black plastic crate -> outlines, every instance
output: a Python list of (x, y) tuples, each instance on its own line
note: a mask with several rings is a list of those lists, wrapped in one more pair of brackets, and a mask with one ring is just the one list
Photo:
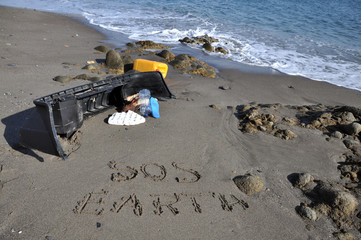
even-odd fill
[[(65, 159), (67, 158), (60, 143), (57, 135), (69, 138), (75, 131), (81, 127), (86, 116), (90, 114), (95, 114), (111, 106), (121, 105), (126, 97), (137, 93), (142, 89), (149, 89), (153, 97), (162, 98), (170, 98), (174, 97), (165, 82), (163, 76), (160, 72), (139, 72), (141, 73), (126, 74), (100, 81), (79, 86), (54, 93), (34, 100), (36, 107), (35, 114), (28, 119), (20, 130), (20, 142), (23, 146), (31, 148), (48, 148), (46, 149), (39, 149), (49, 153), (57, 154)], [(49, 139), (41, 139), (36, 137), (37, 134), (45, 137)], [(41, 141), (47, 141), (51, 139), (50, 150), (48, 144)]]

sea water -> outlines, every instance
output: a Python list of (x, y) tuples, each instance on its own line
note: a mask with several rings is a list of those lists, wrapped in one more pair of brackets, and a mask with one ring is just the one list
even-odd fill
[[(111, 31), (115, 34), (125, 34), (132, 40), (150, 40), (175, 46), (180, 45), (179, 38), (201, 36), (206, 34), (220, 40), (215, 45), (226, 49), (229, 54), (213, 53), (207, 53), (220, 58), (224, 58), (250, 65), (272, 68), (287, 74), (304, 76), (315, 80), (326, 81), (333, 84), (361, 91), (361, 0), (224, 0), (159, 0), (155, 1), (145, 0), (109, 0), (105, 1), (95, 0), (0, 0), (0, 5), (28, 8), (67, 14), (82, 14), (90, 23)], [(187, 46), (192, 49), (198, 46)]]

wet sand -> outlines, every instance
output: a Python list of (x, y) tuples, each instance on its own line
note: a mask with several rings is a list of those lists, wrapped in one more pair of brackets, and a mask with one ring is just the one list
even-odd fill
[[(344, 105), (361, 108), (361, 92), (295, 76), (245, 73), (232, 69), (220, 69), (215, 79), (183, 74), (170, 67), (166, 80), (169, 88), (177, 98), (160, 102), (160, 119), (148, 118), (146, 123), (136, 126), (113, 126), (106, 123), (107, 118), (117, 110), (112, 108), (87, 119), (81, 128), (81, 147), (66, 160), (38, 151), (30, 151), (18, 145), (18, 131), (33, 105), (33, 99), (89, 82), (84, 80), (75, 80), (68, 83), (61, 83), (51, 80), (58, 75), (74, 76), (90, 72), (82, 68), (87, 62), (105, 58), (105, 54), (93, 49), (100, 44), (111, 47), (98, 41), (105, 40), (105, 36), (77, 21), (65, 16), (29, 10), (0, 7), (0, 62), (0, 95), (1, 129), (4, 133), (0, 141), (0, 214), (0, 239), (7, 239), (252, 239), (336, 239), (341, 230), (330, 217), (317, 211), (317, 221), (301, 218), (296, 209), (302, 202), (312, 205), (309, 197), (290, 182), (289, 176), (294, 173), (308, 172), (317, 180), (327, 181), (344, 186), (347, 179), (342, 179), (338, 164), (345, 161), (344, 154), (350, 152), (341, 139), (334, 139), (327, 141), (329, 137), (319, 130), (294, 126), (289, 127), (298, 136), (288, 141), (260, 131), (250, 134), (240, 131), (239, 109), (253, 102), (268, 104), (279, 103), (283, 106), (290, 105), (300, 106), (321, 104), (331, 106)], [(262, 190), (249, 196), (241, 191), (233, 181), (234, 177), (244, 175), (248, 173), (259, 175), (263, 182)], [(343, 229), (358, 238), (357, 208), (352, 211), (356, 225)], [(134, 54), (133, 58), (144, 58), (162, 61), (160, 57), (144, 53)], [(218, 87), (228, 85), (229, 90), (223, 90)], [(283, 115), (281, 110), (274, 114)], [(358, 199), (357, 193), (350, 192)], [(361, 120), (356, 116), (356, 123)]]

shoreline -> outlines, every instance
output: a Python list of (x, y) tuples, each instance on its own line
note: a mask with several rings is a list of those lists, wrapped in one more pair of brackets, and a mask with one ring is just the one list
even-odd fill
[[(118, 110), (112, 107), (86, 119), (78, 133), (79, 146), (65, 161), (59, 157), (18, 146), (18, 131), (34, 107), (33, 100), (51, 93), (88, 83), (87, 79), (60, 83), (52, 79), (57, 76), (75, 76), (82, 74), (105, 78), (107, 74), (94, 73), (82, 68), (90, 61), (104, 61), (106, 55), (93, 49), (99, 45), (115, 47), (104, 39), (107, 35), (76, 19), (58, 14), (16, 8), (0, 7), (0, 19), (3, 24), (0, 28), (0, 82), (0, 104), (2, 136), (0, 140), (0, 214), (6, 217), (0, 218), (0, 239), (165, 239), (321, 239), (326, 237), (334, 240), (353, 235), (355, 240), (361, 237), (361, 222), (357, 220), (361, 198), (357, 189), (359, 165), (353, 165), (357, 154), (361, 154), (360, 134), (344, 132), (338, 125), (339, 133), (335, 134), (335, 124), (349, 124), (361, 122), (357, 109), (361, 109), (361, 92), (297, 76), (243, 72), (233, 69), (220, 68), (215, 79), (197, 75), (183, 74), (170, 66), (165, 80), (170, 90), (178, 98), (159, 102), (160, 118), (147, 118), (145, 123), (135, 126), (116, 126), (107, 124), (107, 119)], [(334, 212), (334, 206), (317, 197), (317, 187), (353, 200), (346, 212)], [(310, 176), (305, 184), (318, 200), (324, 204), (325, 210), (308, 196), (307, 189), (294, 183), (291, 176), (307, 172)], [(257, 188), (244, 189), (236, 181), (251, 175), (257, 176)], [(143, 58), (160, 61), (161, 57), (143, 52), (131, 54), (133, 58)], [(307, 208), (312, 214), (308, 216), (300, 215), (299, 209)], [(336, 191), (327, 185), (323, 189), (321, 183), (329, 183), (340, 188)], [(335, 218), (340, 213), (353, 224)], [(336, 106), (348, 106), (346, 113)]]

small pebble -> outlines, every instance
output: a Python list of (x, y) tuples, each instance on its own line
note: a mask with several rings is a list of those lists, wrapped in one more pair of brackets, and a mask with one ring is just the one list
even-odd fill
[(229, 85), (223, 85), (219, 87), (219, 89), (226, 90), (227, 90), (231, 89)]
[(101, 227), (101, 223), (97, 222), (96, 224), (97, 228), (100, 228)]

